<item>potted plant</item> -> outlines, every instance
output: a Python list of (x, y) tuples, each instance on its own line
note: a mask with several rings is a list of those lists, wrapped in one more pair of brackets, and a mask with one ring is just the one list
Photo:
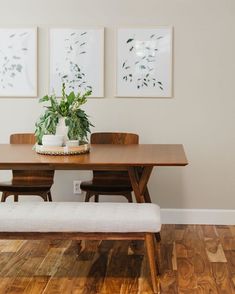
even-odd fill
[(66, 139), (73, 140), (79, 140), (80, 144), (88, 140), (88, 133), (90, 133), (90, 127), (93, 126), (89, 119), (88, 115), (80, 107), (87, 102), (87, 97), (91, 95), (91, 90), (87, 91), (83, 94), (79, 93), (75, 94), (73, 91), (69, 94), (66, 94), (65, 89), (65, 82), (62, 85), (62, 98), (57, 98), (54, 94), (45, 96), (38, 101), (41, 103), (47, 103), (45, 112), (41, 115), (39, 119), (35, 125), (36, 127), (35, 134), (38, 144), (42, 144), (42, 139), (44, 135), (53, 134), (62, 134), (58, 130), (59, 127), (64, 129), (66, 133), (62, 135), (66, 137)]

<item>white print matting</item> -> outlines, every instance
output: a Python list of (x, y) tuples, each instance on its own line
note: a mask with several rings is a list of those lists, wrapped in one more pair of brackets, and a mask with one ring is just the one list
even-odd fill
[(172, 27), (159, 27), (157, 28), (122, 28), (117, 30), (117, 70), (116, 77), (117, 81), (116, 92), (116, 96), (121, 97), (172, 97)]
[(104, 29), (102, 28), (95, 29), (77, 28), (55, 28), (50, 30), (50, 92), (55, 94), (60, 97), (62, 93), (62, 83), (65, 83), (67, 93), (74, 91), (75, 93), (88, 91), (92, 89), (92, 93), (91, 97), (104, 97)]
[(37, 28), (1, 28), (0, 31), (0, 97), (37, 97)]

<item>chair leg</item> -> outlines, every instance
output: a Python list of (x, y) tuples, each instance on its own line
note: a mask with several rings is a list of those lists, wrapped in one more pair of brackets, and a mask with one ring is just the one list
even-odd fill
[(154, 292), (155, 293), (160, 294), (160, 283), (159, 278), (157, 274), (157, 270), (155, 260), (155, 253), (154, 238), (154, 234), (150, 233), (146, 233), (145, 237), (146, 247), (150, 269), (152, 284)]
[(14, 202), (18, 202), (18, 198), (19, 200), (18, 195), (18, 194), (14, 194)]
[(2, 195), (1, 202), (5, 202), (7, 197), (7, 193), (6, 192), (2, 192)]
[(51, 202), (52, 202), (52, 196), (50, 190), (47, 194), (48, 201)]
[(48, 200), (48, 193), (45, 193), (41, 194), (42, 199), (43, 197), (44, 202), (47, 202)]
[(128, 193), (125, 195), (124, 195), (127, 199), (129, 203), (132, 203), (133, 202), (132, 197), (132, 193), (130, 193), (132, 192)]
[(95, 194), (94, 200), (95, 202), (99, 202), (99, 195), (97, 194)]
[(86, 192), (85, 202), (89, 202), (91, 196), (92, 196), (90, 192)]

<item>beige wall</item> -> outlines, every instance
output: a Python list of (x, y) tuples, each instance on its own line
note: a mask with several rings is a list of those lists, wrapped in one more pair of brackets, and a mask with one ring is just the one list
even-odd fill
[[(42, 0), (38, 1), (26, 0), (0, 0), (0, 26), (30, 26), (34, 25), (39, 27), (39, 97), (48, 92), (48, 28), (55, 26), (106, 26), (105, 37), (105, 99), (90, 99), (86, 108), (95, 125), (95, 131), (128, 131), (140, 133), (141, 143), (183, 143), (190, 163), (188, 167), (172, 167), (155, 169), (150, 180), (150, 190), (154, 201), (166, 208), (216, 208), (235, 209), (235, 92), (234, 88), (235, 70), (235, 0), (148, 0), (144, 1), (134, 0)], [(174, 25), (174, 99), (123, 99), (114, 97), (115, 81), (115, 29), (119, 26), (133, 26)], [(15, 99), (0, 99), (0, 143), (7, 142), (10, 133), (18, 131), (33, 131), (34, 123), (41, 110), (36, 99)], [(90, 173), (76, 172), (58, 172), (53, 192), (56, 200), (68, 199), (73, 201), (83, 198), (72, 194), (72, 179), (85, 179)], [(1, 171), (0, 177), (4, 178), (9, 174)]]

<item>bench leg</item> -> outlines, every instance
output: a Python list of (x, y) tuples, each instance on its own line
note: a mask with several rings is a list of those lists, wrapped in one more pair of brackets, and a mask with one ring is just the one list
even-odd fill
[(154, 234), (150, 233), (147, 233), (145, 236), (146, 248), (149, 262), (151, 277), (154, 293), (160, 294), (160, 283), (159, 278), (157, 274), (157, 270), (155, 260), (155, 253), (154, 238)]

